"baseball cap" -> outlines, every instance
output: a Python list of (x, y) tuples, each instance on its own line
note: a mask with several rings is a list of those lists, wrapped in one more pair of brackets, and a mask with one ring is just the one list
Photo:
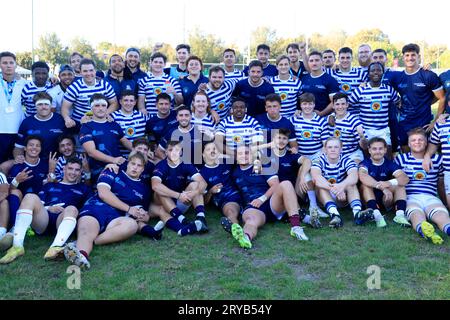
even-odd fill
[(65, 64), (66, 65), (61, 65), (59, 70), (59, 74), (65, 71), (69, 71), (73, 73), (74, 73), (74, 72), (73, 68), (69, 65)]
[(139, 49), (138, 49), (134, 47), (131, 47), (127, 49), (126, 52), (125, 56), (130, 52), (134, 52), (132, 51), (136, 52), (140, 57), (140, 53)]

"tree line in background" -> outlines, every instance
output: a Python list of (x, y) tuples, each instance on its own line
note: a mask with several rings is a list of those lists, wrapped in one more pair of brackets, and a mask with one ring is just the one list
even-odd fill
[[(251, 33), (250, 48), (246, 47), (242, 52), (236, 44), (225, 43), (214, 35), (206, 33), (197, 28), (190, 33), (187, 43), (190, 44), (192, 53), (202, 58), (204, 63), (217, 63), (221, 61), (223, 49), (234, 48), (237, 54), (237, 63), (249, 63), (248, 55), (250, 54), (250, 60), (254, 58), (257, 44), (265, 43), (271, 47), (271, 58), (275, 59), (279, 54), (285, 54), (285, 49), (290, 42), (307, 42), (309, 51), (331, 49), (336, 52), (342, 47), (347, 46), (356, 51), (360, 44), (367, 43), (374, 49), (381, 48), (385, 49), (388, 55), (388, 66), (397, 65), (402, 68), (401, 49), (405, 43), (392, 43), (387, 35), (379, 29), (364, 29), (351, 36), (341, 30), (331, 32), (325, 35), (316, 33), (307, 38), (303, 33), (294, 38), (283, 38), (278, 36), (275, 30), (268, 27), (259, 27)], [(92, 59), (97, 62), (98, 69), (107, 70), (109, 58), (114, 53), (124, 54), (127, 48), (133, 44), (116, 46), (109, 42), (100, 42), (95, 48), (88, 40), (81, 38), (74, 38), (67, 47), (63, 45), (55, 32), (40, 37), (35, 54), (39, 59), (48, 63), (54, 68), (58, 65), (68, 63), (68, 57), (73, 52), (79, 52), (84, 56)], [(450, 52), (445, 44), (441, 45), (430, 45), (423, 41), (409, 41), (417, 43), (421, 47), (421, 51), (424, 62), (430, 63), (433, 69), (450, 69)], [(149, 40), (147, 44), (139, 47), (141, 51), (142, 68), (146, 71), (150, 55), (156, 42)], [(32, 62), (32, 52), (16, 52), (17, 60), (19, 65), (30, 70)], [(170, 44), (164, 43), (159, 51), (167, 55), (169, 62), (175, 62), (175, 49)]]

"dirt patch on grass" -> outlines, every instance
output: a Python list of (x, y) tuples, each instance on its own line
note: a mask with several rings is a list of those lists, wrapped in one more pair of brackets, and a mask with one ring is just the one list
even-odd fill
[(258, 257), (253, 259), (252, 262), (253, 266), (257, 268), (262, 268), (269, 267), (276, 264), (281, 263), (287, 266), (293, 273), (295, 278), (298, 282), (309, 281), (315, 281), (321, 278), (316, 274), (308, 273), (305, 267), (299, 264), (297, 264), (287, 261), (285, 257), (276, 256), (274, 257), (266, 258)]

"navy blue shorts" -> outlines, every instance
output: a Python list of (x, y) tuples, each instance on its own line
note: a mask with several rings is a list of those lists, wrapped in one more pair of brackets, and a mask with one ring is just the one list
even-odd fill
[(60, 214), (48, 212), (48, 215), (49, 219), (47, 227), (44, 232), (40, 234), (36, 232), (39, 236), (54, 235), (57, 233), (57, 220)]
[(269, 198), (258, 208), (255, 207), (249, 204), (244, 210), (243, 215), (247, 209), (255, 209), (260, 211), (263, 212), (266, 218), (266, 222), (274, 222), (282, 220), (286, 213), (287, 212), (280, 213), (274, 212), (272, 208), (270, 203), (271, 198)]
[(96, 205), (88, 204), (83, 207), (80, 213), (79, 218), (86, 216), (90, 216), (95, 218), (98, 222), (100, 227), (99, 234), (104, 232), (109, 224), (114, 220), (120, 217), (124, 216), (120, 211), (107, 205)]
[(383, 199), (384, 194), (383, 193), (381, 190), (375, 189), (374, 188), (375, 199), (377, 204), (379, 208), (384, 208)]
[(219, 197), (216, 196), (212, 199), (214, 199), (214, 203), (218, 208), (223, 209), (224, 206), (228, 203), (234, 202), (240, 204), (241, 202), (241, 198), (239, 194), (240, 193), (232, 193), (232, 194)]

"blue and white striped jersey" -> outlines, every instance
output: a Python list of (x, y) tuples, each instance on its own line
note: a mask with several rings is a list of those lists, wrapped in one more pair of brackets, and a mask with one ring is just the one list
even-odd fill
[(193, 112), (192, 114), (191, 123), (198, 128), (201, 132), (208, 131), (213, 134), (214, 134), (215, 128), (216, 126), (214, 121), (211, 115), (210, 114), (206, 114), (203, 118), (197, 118)]
[(298, 144), (298, 150), (301, 155), (309, 156), (313, 155), (321, 150), (323, 146), (323, 144), (330, 135), (328, 128), (327, 120), (325, 117), (321, 117), (316, 114), (315, 113), (312, 119), (305, 119), (301, 113), (298, 117), (293, 116), (290, 120), (294, 126)]
[(406, 191), (408, 195), (415, 194), (426, 194), (434, 196), (437, 196), (438, 177), (443, 174), (442, 155), (438, 154), (434, 154), (431, 159), (433, 164), (432, 169), (427, 173), (422, 167), (423, 159), (417, 159), (412, 156), (411, 152), (400, 154), (395, 158), (395, 162), (401, 167), (410, 180), (406, 187)]
[(395, 106), (400, 100), (400, 96), (391, 86), (383, 84), (379, 87), (373, 88), (368, 84), (364, 87), (359, 87), (354, 90), (350, 96), (349, 99), (350, 106), (359, 110), (359, 117), (365, 129), (383, 129), (388, 127), (389, 115), (389, 108), (395, 107)]
[(95, 85), (91, 86), (86, 85), (82, 78), (73, 82), (67, 89), (64, 95), (63, 99), (72, 103), (73, 103), (73, 110), (72, 117), (76, 122), (80, 122), (81, 118), (85, 115), (85, 113), (91, 110), (91, 107), (89, 101), (92, 95), (97, 93), (105, 95), (107, 99), (112, 99), (116, 97), (113, 87), (107, 82), (103, 80), (96, 81)]
[[(60, 181), (63, 179), (64, 173), (64, 167), (67, 163), (68, 158), (64, 157), (65, 156), (60, 156), (57, 161), (55, 171), (55, 175), (57, 180)], [(82, 155), (81, 153), (76, 153), (73, 155), (82, 161), (83, 160)], [(82, 176), (82, 180), (86, 179), (85, 178), (85, 174), (83, 171)]]
[[(140, 137), (145, 136), (146, 124), (149, 117), (136, 110), (133, 110), (133, 114), (129, 115), (124, 114), (121, 110), (118, 110), (112, 113), (111, 112), (111, 117), (118, 123), (123, 130), (125, 137), (131, 142)], [(125, 148), (121, 144), (120, 149), (121, 154), (126, 157), (131, 152)]]
[(321, 170), (321, 174), (330, 184), (340, 183), (346, 179), (351, 170), (357, 170), (357, 166), (355, 162), (345, 155), (341, 155), (337, 163), (333, 164), (329, 163), (327, 156), (324, 154), (322, 154), (319, 159), (313, 162), (312, 168), (316, 168)]
[(336, 118), (334, 127), (328, 125), (329, 135), (338, 138), (342, 141), (343, 145), (342, 154), (347, 155), (352, 153), (358, 150), (360, 138), (357, 129), (360, 125), (362, 128), (362, 124), (358, 117), (347, 112), (346, 116), (341, 119)]
[(33, 100), (34, 95), (40, 92), (47, 92), (54, 86), (49, 82), (48, 81), (44, 87), (37, 87), (33, 81), (28, 81), (24, 86), (22, 90), (21, 97), (22, 105), (25, 106), (26, 110), (25, 111), (26, 117), (28, 117), (36, 114), (36, 109), (35, 104)]
[(7, 178), (4, 174), (0, 172), (0, 184), (7, 184), (9, 185)]
[(292, 117), (295, 113), (297, 106), (298, 97), (300, 96), (301, 88), (301, 82), (298, 78), (294, 79), (292, 76), (287, 80), (281, 80), (278, 75), (269, 79), (274, 89), (276, 94), (280, 96), (282, 102), (280, 114), (285, 117), (288, 118)]
[(437, 122), (436, 123), (430, 137), (430, 143), (437, 145), (441, 144), (441, 152), (443, 159), (443, 167), (445, 171), (450, 171), (450, 120), (447, 120), (445, 124), (441, 124)]
[(229, 111), (231, 107), (231, 97), (237, 83), (235, 79), (225, 80), (222, 86), (217, 91), (213, 91), (208, 83), (206, 93), (210, 99), (211, 103), (211, 109), (216, 111), (222, 120), (228, 116)]
[(242, 70), (236, 69), (235, 68), (233, 72), (229, 72), (225, 71), (225, 75), (224, 79), (227, 80), (235, 80), (236, 82), (245, 78), (245, 76)]
[(225, 137), (226, 145), (232, 149), (236, 149), (240, 145), (248, 145), (252, 143), (255, 139), (259, 139), (259, 141), (262, 141), (263, 137), (262, 131), (260, 126), (256, 119), (250, 116), (246, 115), (241, 122), (234, 122), (233, 116), (229, 116), (221, 121), (217, 126), (216, 131), (216, 135), (221, 135)]
[[(145, 104), (147, 112), (151, 115), (157, 114), (156, 101), (156, 97), (161, 93), (166, 92), (167, 88), (168, 87), (172, 86), (177, 94), (182, 94), (181, 87), (179, 83), (176, 79), (169, 76), (170, 75), (165, 74), (160, 77), (156, 77), (151, 74), (144, 78), (139, 80), (138, 85), (138, 96), (145, 96)], [(172, 108), (174, 102), (172, 100)]]
[[(326, 72), (333, 76), (339, 83), (340, 91), (345, 94), (350, 95), (355, 89), (359, 87), (361, 83), (364, 83), (368, 81), (368, 74), (366, 70), (359, 68), (352, 67), (349, 72), (343, 72), (338, 68), (334, 69), (326, 69)], [(348, 111), (353, 114), (356, 114), (360, 111), (353, 107), (349, 107)]]

